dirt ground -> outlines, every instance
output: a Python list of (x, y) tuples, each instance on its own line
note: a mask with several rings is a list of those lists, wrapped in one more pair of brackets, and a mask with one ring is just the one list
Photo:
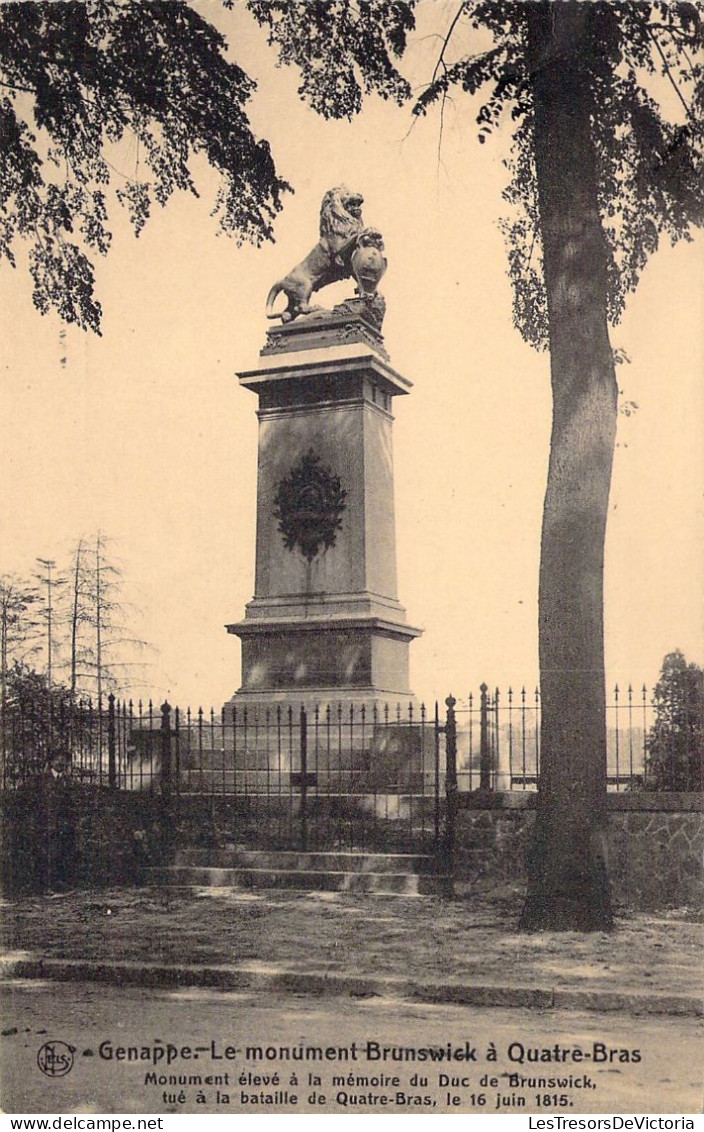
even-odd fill
[(179, 964), (254, 965), (294, 971), (398, 977), (430, 982), (450, 981), (576, 989), (701, 996), (704, 991), (704, 928), (687, 909), (660, 914), (621, 914), (612, 934), (546, 933), (518, 934), (514, 929), (520, 907), (520, 893), (508, 891), (488, 899), (475, 896), (456, 900), (303, 892), (249, 892), (228, 888), (172, 889), (134, 888), (61, 893), (2, 902), (2, 949), (13, 956)]

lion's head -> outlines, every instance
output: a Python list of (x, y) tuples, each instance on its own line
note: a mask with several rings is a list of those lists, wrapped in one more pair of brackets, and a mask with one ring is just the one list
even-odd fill
[(363, 228), (362, 213), (362, 207), (364, 199), (361, 193), (351, 191), (343, 184), (326, 192), (321, 203), (320, 222), (320, 236), (329, 240), (338, 241), (347, 239)]

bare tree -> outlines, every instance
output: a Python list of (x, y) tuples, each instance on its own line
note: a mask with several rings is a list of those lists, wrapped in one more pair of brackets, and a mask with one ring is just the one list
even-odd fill
[(108, 551), (110, 541), (101, 530), (90, 538), (81, 537), (75, 545), (69, 572), (70, 586), (66, 595), (68, 604), (63, 618), (69, 627), (69, 688), (73, 699), (80, 695), (87, 695), (101, 703), (105, 693), (125, 687), (128, 673), (132, 675), (145, 664), (138, 656), (150, 648), (146, 642), (130, 632), (128, 621), (138, 613), (123, 597), (124, 579), (122, 569)]
[(36, 562), (41, 568), (41, 572), (35, 575), (35, 579), (40, 583), (42, 608), (41, 614), (45, 627), (46, 664), (45, 671), (48, 687), (52, 686), (55, 658), (55, 654), (57, 647), (56, 632), (56, 606), (55, 591), (66, 585), (66, 579), (56, 572), (56, 562), (52, 559), (37, 557)]

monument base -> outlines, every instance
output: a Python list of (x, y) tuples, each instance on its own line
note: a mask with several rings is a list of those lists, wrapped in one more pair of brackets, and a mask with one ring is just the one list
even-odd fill
[(305, 620), (247, 620), (227, 628), (242, 639), (242, 685), (235, 697), (240, 703), (248, 699), (319, 703), (337, 700), (383, 704), (411, 700), (408, 669), (408, 646), (419, 631), (407, 625), (376, 617), (312, 618)]
[(315, 617), (308, 622), (248, 620), (228, 628), (242, 638), (243, 685), (224, 707), (226, 726), (231, 728), (238, 757), (240, 778), (244, 772), (250, 789), (259, 781), (296, 786), (305, 759), (311, 786), (321, 793), (412, 792), (419, 787), (429, 763), (421, 754), (428, 737), (422, 712), (408, 685), (408, 646), (420, 630), (377, 618), (349, 618), (333, 621)]

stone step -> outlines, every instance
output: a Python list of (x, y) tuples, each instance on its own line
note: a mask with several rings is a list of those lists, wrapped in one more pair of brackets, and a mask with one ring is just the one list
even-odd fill
[(364, 873), (380, 874), (385, 873), (407, 873), (428, 874), (433, 872), (434, 859), (428, 855), (392, 853), (325, 851), (315, 852), (254, 850), (244, 849), (235, 845), (226, 845), (216, 848), (186, 847), (178, 849), (173, 866), (182, 867), (259, 869), (270, 871), (286, 871), (307, 870), (317, 873), (323, 872)]
[(420, 875), (408, 872), (404, 873), (301, 869), (229, 868), (190, 866), (171, 866), (147, 869), (145, 879), (147, 883), (163, 887), (173, 886), (228, 887), (350, 892), (402, 895), (406, 896), (437, 895), (443, 891), (444, 878), (436, 875)]
[[(371, 817), (392, 822), (433, 821), (435, 810), (435, 798), (430, 792), (413, 794), (404, 790), (362, 791), (328, 789), (321, 787), (307, 793), (307, 808), (310, 815), (346, 813)], [(281, 789), (251, 782), (247, 785), (238, 779), (236, 783), (217, 780), (202, 784), (194, 778), (189, 782), (181, 780), (178, 790), (178, 796), (184, 804), (211, 801), (220, 805), (229, 805), (241, 811), (259, 812), (263, 815), (289, 812), (298, 813), (301, 807), (301, 794), (287, 785)]]
[[(373, 799), (402, 799), (415, 804), (421, 802), (434, 805), (435, 782), (431, 775), (415, 774), (397, 778), (370, 773), (349, 775), (329, 774), (317, 772), (317, 780), (309, 788), (307, 794), (309, 800), (339, 798), (363, 802)], [(181, 794), (222, 795), (256, 798), (280, 797), (297, 799), (300, 795), (300, 787), (291, 783), (290, 771), (280, 775), (269, 773), (266, 768), (246, 767), (234, 771), (230, 768), (223, 771), (216, 768), (207, 770), (181, 768), (179, 786)], [(132, 769), (132, 778), (139, 778), (139, 769)], [(444, 793), (444, 779), (439, 792)]]

